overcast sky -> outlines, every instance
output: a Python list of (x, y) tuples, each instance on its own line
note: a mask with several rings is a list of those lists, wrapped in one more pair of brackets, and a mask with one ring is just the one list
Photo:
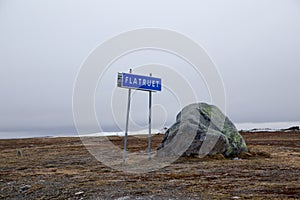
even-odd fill
[[(72, 101), (73, 85), (81, 65), (92, 50), (107, 39), (126, 31), (147, 27), (155, 27), (177, 31), (191, 38), (205, 49), (216, 65), (223, 80), (226, 93), (226, 113), (235, 122), (255, 122), (300, 121), (300, 94), (299, 90), (300, 80), (300, 0), (235, 0), (181, 1), (177, 0), (153, 1), (134, 0), (130, 1), (99, 1), (49, 0), (44, 1), (34, 0), (0, 0), (0, 131), (34, 130), (38, 131), (49, 130), (73, 130)], [(114, 64), (136, 66), (151, 62), (159, 62), (172, 67), (180, 73), (185, 65), (179, 59), (161, 52), (146, 51), (134, 54), (122, 59)], [(173, 101), (170, 93), (166, 92), (155, 96), (157, 104), (163, 104), (154, 108), (158, 116), (163, 117), (155, 122), (155, 128), (174, 121), (176, 113), (180, 110), (180, 106)], [(110, 122), (111, 118), (101, 119), (104, 115), (112, 115), (105, 105), (96, 105), (99, 118), (103, 126), (110, 128), (115, 124)], [(148, 99), (142, 95), (135, 99), (135, 109), (132, 114), (132, 118), (141, 119), (141, 111), (147, 104), (143, 99)], [(101, 95), (115, 87), (115, 80), (111, 80), (112, 86), (98, 89), (96, 97), (101, 102)], [(210, 101), (205, 86), (198, 92), (203, 94), (203, 101)], [(203, 85), (203, 80), (198, 81), (191, 84)], [(115, 72), (109, 75), (115, 77)], [(127, 102), (124, 101), (124, 110)], [(126, 94), (124, 90), (119, 92)]]

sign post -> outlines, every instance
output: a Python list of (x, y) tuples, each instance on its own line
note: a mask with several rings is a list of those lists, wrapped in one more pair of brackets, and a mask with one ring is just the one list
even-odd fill
[[(151, 145), (152, 147), (151, 140), (151, 123), (152, 107), (152, 91), (149, 91), (149, 123), (148, 121), (149, 125), (148, 140), (148, 160), (151, 160)], [(152, 75), (152, 73), (150, 73), (150, 78)]]
[(151, 122), (152, 112), (152, 92), (161, 91), (162, 89), (162, 82), (160, 78), (158, 78), (152, 77), (151, 73), (150, 76), (145, 76), (132, 74), (132, 69), (130, 69), (129, 73), (118, 73), (117, 87), (126, 88), (128, 89), (128, 103), (127, 107), (126, 124), (125, 131), (124, 144), (124, 148), (122, 166), (125, 166), (126, 157), (127, 145), (128, 132), (129, 122), (129, 118), (131, 99), (131, 89), (141, 90), (144, 91), (148, 91), (149, 93), (149, 118), (148, 124), (149, 122), (148, 143), (148, 158), (150, 161), (151, 157), (151, 126), (152, 120)]
[[(124, 142), (124, 146), (123, 159), (122, 164), (124, 167), (126, 158), (127, 140), (128, 135), (129, 119), (130, 108), (131, 102), (131, 88), (129, 88), (128, 91), (128, 103), (127, 108), (126, 123), (125, 131)], [(130, 69), (130, 73), (132, 73), (132, 69)]]

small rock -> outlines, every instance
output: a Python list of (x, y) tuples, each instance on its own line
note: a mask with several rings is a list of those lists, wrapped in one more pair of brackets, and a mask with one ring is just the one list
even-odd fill
[(31, 185), (25, 185), (21, 187), (20, 186), (20, 191), (25, 191), (31, 188)]
[(241, 160), (237, 157), (233, 158), (234, 162), (235, 161)]
[(23, 150), (19, 149), (17, 151), (17, 155), (18, 157), (22, 157), (23, 156), (22, 151)]
[(232, 199), (239, 199), (241, 198), (237, 196), (233, 196), (235, 197), (232, 197)]
[(123, 196), (125, 197), (121, 197), (116, 200), (126, 200), (131, 198), (128, 196)]
[(85, 193), (82, 191), (79, 192), (75, 193), (75, 196), (81, 195)]

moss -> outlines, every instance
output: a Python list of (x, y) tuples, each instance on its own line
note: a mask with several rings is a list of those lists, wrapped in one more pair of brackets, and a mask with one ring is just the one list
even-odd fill
[[(239, 133), (234, 125), (217, 107), (213, 105), (209, 105), (205, 103), (196, 103), (187, 106), (183, 108), (181, 112), (177, 116), (177, 120), (175, 124), (168, 130), (160, 148), (159, 149), (163, 148), (165, 144), (169, 143), (177, 133), (179, 128), (182, 124), (187, 124), (193, 126), (198, 126), (197, 134), (194, 139), (197, 140), (204, 141), (200, 139), (208, 135), (212, 138), (218, 138), (214, 134), (219, 135), (223, 135), (226, 139), (226, 144), (222, 143), (215, 143), (211, 145), (222, 145), (218, 148), (212, 147), (212, 152), (216, 151), (216, 149), (219, 153), (223, 153), (227, 157), (234, 157), (243, 151), (247, 151), (247, 147), (245, 141)], [(194, 151), (198, 153), (201, 147), (202, 143), (196, 141), (187, 151), (189, 152), (188, 155), (190, 155), (190, 152), (194, 152)], [(185, 128), (185, 132), (189, 132), (191, 130), (189, 128)], [(226, 147), (225, 153), (223, 152)]]

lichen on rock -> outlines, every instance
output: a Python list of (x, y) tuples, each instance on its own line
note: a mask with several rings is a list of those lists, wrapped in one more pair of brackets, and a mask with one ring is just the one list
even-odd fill
[(193, 156), (197, 155), (200, 156), (222, 154), (227, 158), (231, 158), (235, 157), (241, 153), (249, 151), (243, 138), (239, 133), (234, 125), (216, 106), (203, 103), (194, 103), (183, 108), (176, 117), (176, 121), (166, 132), (161, 144), (158, 148), (157, 155), (161, 157), (166, 156)]

